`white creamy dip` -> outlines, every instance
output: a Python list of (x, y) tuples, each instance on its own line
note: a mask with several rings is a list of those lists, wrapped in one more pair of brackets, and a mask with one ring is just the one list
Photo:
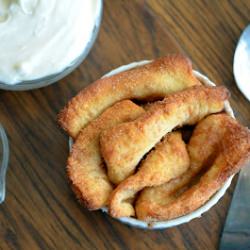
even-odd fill
[(32, 80), (51, 75), (60, 72), (73, 63), (83, 51), (90, 39), (94, 27), (97, 14), (97, 0), (0, 0), (0, 81), (9, 84), (15, 84), (22, 81)]

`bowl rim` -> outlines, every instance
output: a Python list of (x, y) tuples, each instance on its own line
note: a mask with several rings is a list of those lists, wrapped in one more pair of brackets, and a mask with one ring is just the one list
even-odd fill
[(95, 22), (92, 30), (92, 34), (90, 39), (87, 44), (83, 49), (83, 52), (76, 58), (65, 68), (61, 71), (57, 73), (43, 77), (32, 80), (25, 81), (19, 82), (15, 84), (7, 84), (3, 82), (0, 81), (0, 90), (19, 91), (23, 91), (36, 89), (48, 86), (60, 80), (69, 74), (74, 70), (82, 63), (89, 53), (94, 44), (100, 29), (103, 12), (103, 0), (96, 0), (98, 1), (97, 6), (97, 12)]
[[(223, 185), (207, 202), (197, 209), (190, 213), (170, 220), (155, 222), (150, 222), (150, 223), (143, 221), (130, 217), (112, 218), (117, 220), (127, 225), (143, 229), (148, 229), (152, 230), (157, 229), (164, 229), (174, 227), (188, 222), (196, 218), (199, 218), (219, 201), (224, 195), (226, 191), (229, 187), (234, 176), (235, 175), (231, 175)], [(111, 76), (124, 71), (140, 66), (150, 63), (150, 62), (154, 60), (143, 60), (141, 61), (133, 62), (119, 67), (114, 69), (102, 76), (102, 78)], [(203, 74), (198, 71), (193, 70), (194, 75), (201, 81), (201, 83), (207, 86), (216, 86), (216, 84)], [(224, 101), (224, 106), (225, 112), (235, 119), (234, 113), (228, 101)], [(69, 137), (69, 149), (71, 149), (73, 142), (72, 138)], [(108, 213), (107, 207), (100, 208), (100, 210), (106, 213)]]

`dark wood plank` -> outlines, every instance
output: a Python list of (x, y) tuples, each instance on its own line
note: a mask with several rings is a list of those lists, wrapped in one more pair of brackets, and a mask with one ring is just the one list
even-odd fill
[(8, 175), (7, 196), (5, 203), (0, 206), (0, 249), (216, 249), (220, 231), (222, 227), (232, 192), (232, 187), (219, 203), (202, 217), (182, 226), (162, 231), (147, 231), (126, 226), (100, 212), (88, 212), (77, 203), (67, 183), (65, 172), (65, 165), (68, 152), (67, 136), (60, 131), (56, 123), (56, 115), (66, 102), (82, 88), (113, 68), (134, 61), (153, 58), (169, 53), (184, 52), (189, 55), (199, 69), (220, 84), (226, 84), (232, 92), (232, 102), (238, 117), (244, 124), (249, 126), (250, 116), (249, 104), (240, 93), (235, 86), (232, 74), (232, 60), (234, 48), (241, 31), (250, 19), (248, 14), (250, 9), (249, 1), (184, 1), (144, 1), (140, 0), (132, 1), (120, 1), (105, 0), (103, 21), (97, 41), (90, 54), (77, 70), (67, 77), (55, 84), (43, 89), (26, 92), (16, 92), (0, 91), (0, 120), (6, 128), (10, 138), (11, 156)]

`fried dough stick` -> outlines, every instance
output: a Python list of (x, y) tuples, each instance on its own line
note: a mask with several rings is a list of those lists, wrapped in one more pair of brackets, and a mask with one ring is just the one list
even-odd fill
[(94, 119), (99, 115), (107, 108), (111, 106), (116, 102), (126, 99), (146, 99), (146, 100), (154, 98), (164, 97), (168, 94), (179, 91), (192, 86), (200, 84), (198, 80), (193, 76), (191, 62), (186, 57), (179, 55), (173, 55), (154, 60), (152, 63), (123, 72), (110, 77), (106, 77), (98, 80), (84, 89), (76, 96), (70, 100), (66, 107), (60, 112), (58, 121), (62, 128), (67, 131), (70, 136), (74, 138), (79, 133), (80, 129), (87, 125), (87, 123)]
[(130, 121), (136, 118), (144, 112), (144, 110), (129, 100), (124, 100), (114, 105), (106, 110), (96, 119), (89, 123), (89, 125), (82, 130), (77, 137), (73, 146), (68, 160), (67, 173), (72, 185), (72, 188), (78, 198), (87, 208), (92, 210), (101, 208), (102, 206), (106, 205), (109, 195), (114, 188), (108, 179), (100, 153), (99, 146), (99, 135), (102, 130), (116, 125), (120, 123)]
[(135, 175), (131, 176), (118, 185), (111, 195), (109, 209), (111, 216), (116, 217), (124, 217), (135, 216), (135, 211), (133, 205), (130, 201), (134, 200), (135, 194), (144, 188), (148, 186), (154, 186), (162, 184), (170, 180), (179, 176), (185, 172), (189, 166), (189, 156), (184, 141), (182, 140), (182, 136), (180, 132), (172, 132), (165, 137), (163, 141), (156, 146), (155, 150), (151, 151), (144, 161), (142, 163), (138, 171)]
[(227, 89), (223, 87), (214, 87), (196, 86), (180, 92), (170, 95), (163, 100), (155, 103), (141, 116), (134, 121), (122, 124), (108, 130), (106, 130), (101, 134), (100, 141), (102, 155), (107, 165), (109, 178), (113, 183), (118, 184), (133, 173), (137, 165), (144, 155), (148, 152), (160, 141), (162, 137), (175, 128), (185, 125), (191, 125), (196, 123), (209, 114), (222, 111), (224, 107), (224, 101), (228, 99), (229, 93)]
[(229, 177), (237, 172), (246, 162), (250, 160), (250, 133), (248, 129), (243, 127), (235, 120), (225, 114), (218, 114), (209, 116), (200, 122), (195, 129), (188, 145), (188, 148), (191, 164), (190, 168), (180, 177), (160, 186), (151, 188), (147, 188), (142, 191), (136, 203), (136, 214), (139, 219), (146, 221), (155, 221), (172, 219), (189, 213), (203, 205), (224, 183)]

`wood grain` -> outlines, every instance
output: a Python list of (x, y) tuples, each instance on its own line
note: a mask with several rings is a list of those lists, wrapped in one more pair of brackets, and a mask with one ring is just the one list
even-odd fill
[(11, 151), (11, 156), (8, 174), (6, 202), (0, 206), (0, 249), (216, 249), (223, 224), (232, 193), (232, 187), (218, 204), (202, 217), (184, 225), (163, 231), (147, 231), (126, 226), (100, 212), (88, 212), (77, 203), (67, 183), (65, 172), (65, 165), (68, 152), (68, 138), (58, 128), (56, 122), (56, 115), (66, 102), (82, 88), (115, 67), (134, 61), (153, 58), (169, 53), (184, 52), (194, 61), (196, 67), (217, 83), (226, 85), (232, 93), (232, 103), (238, 117), (245, 125), (250, 126), (250, 105), (238, 90), (235, 85), (232, 73), (232, 66), (233, 54), (237, 40), (242, 30), (250, 20), (250, 0), (192, 1), (181, 0), (175, 1), (156, 0), (149, 1), (135, 0), (137, 1), (106, 0), (104, 6), (104, 14), (101, 29), (97, 40), (91, 52), (79, 68), (67, 77), (55, 84), (39, 90), (24, 92), (16, 92), (0, 91), (0, 120), (6, 128), (9, 135)]

